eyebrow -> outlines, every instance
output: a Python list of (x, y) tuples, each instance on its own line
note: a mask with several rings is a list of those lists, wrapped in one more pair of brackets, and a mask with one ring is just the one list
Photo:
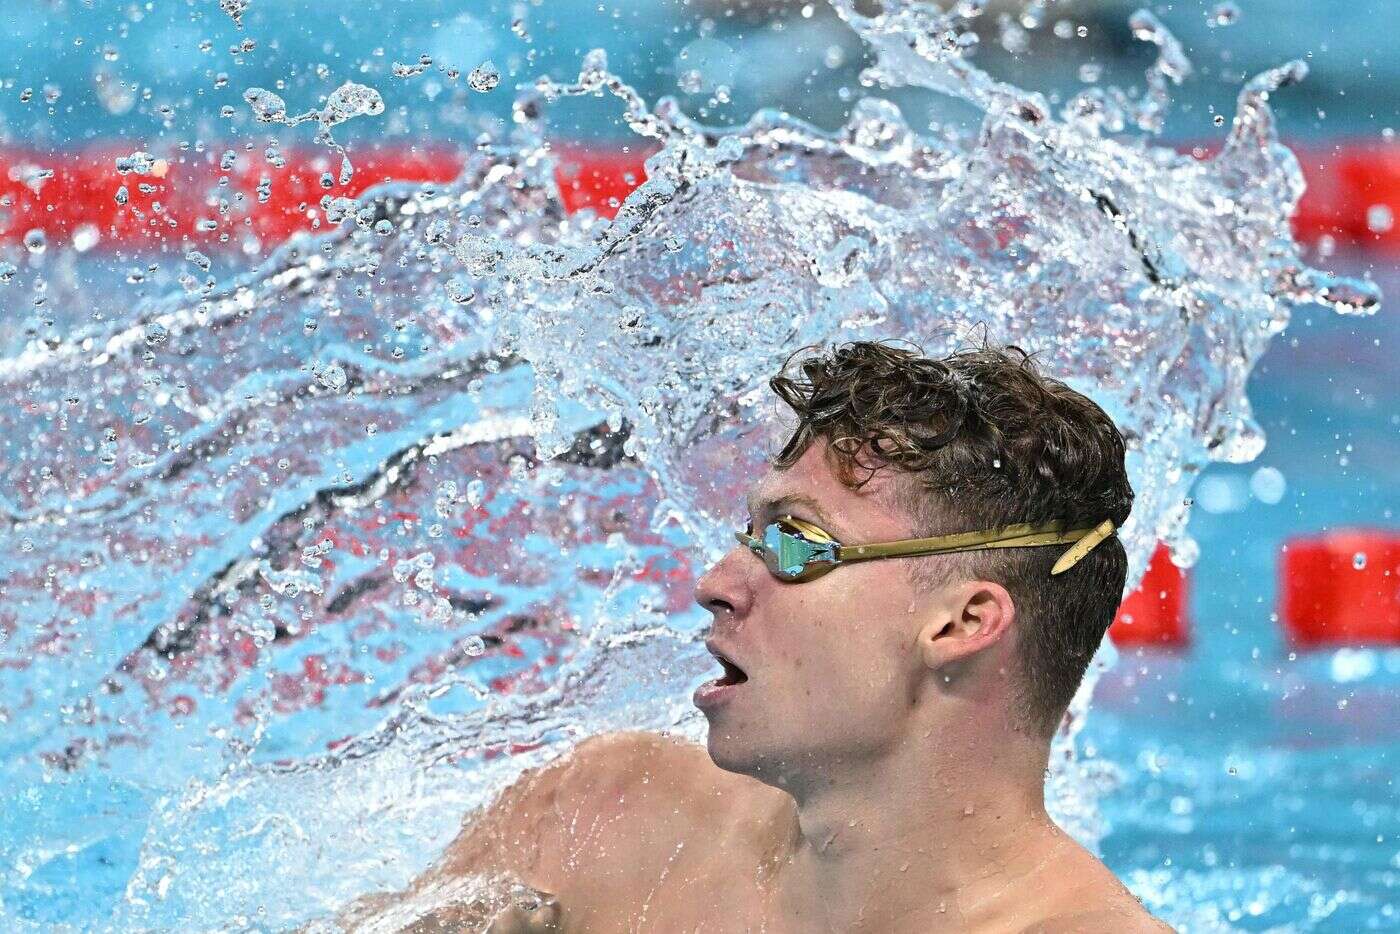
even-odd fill
[(747, 497), (747, 506), (751, 517), (773, 510), (785, 505), (795, 505), (804, 507), (812, 512), (816, 520), (829, 532), (835, 533), (836, 529), (830, 528), (831, 522), (818, 502), (806, 494), (794, 492), (756, 501), (752, 495)]

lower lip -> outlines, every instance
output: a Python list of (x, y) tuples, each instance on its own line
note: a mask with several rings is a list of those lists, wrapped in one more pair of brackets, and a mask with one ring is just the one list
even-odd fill
[(733, 696), (734, 692), (746, 682), (722, 684), (714, 680), (704, 683), (697, 688), (693, 696), (693, 701), (696, 706), (702, 709), (710, 709), (715, 708), (725, 703)]

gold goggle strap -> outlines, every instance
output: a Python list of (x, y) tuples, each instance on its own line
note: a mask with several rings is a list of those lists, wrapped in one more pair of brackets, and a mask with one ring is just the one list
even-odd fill
[[(1055, 563), (1051, 571), (1052, 576), (1065, 573), (1116, 530), (1112, 520), (1106, 519), (1095, 527), (1069, 530), (1063, 530), (1056, 524), (1017, 524), (990, 531), (972, 532), (887, 543), (837, 547), (837, 561), (843, 563), (902, 556), (924, 556), (996, 548), (1028, 547), (1073, 544)], [(813, 542), (831, 542), (833, 537), (819, 527), (792, 517), (784, 517), (786, 521)], [(758, 544), (756, 540), (740, 533), (740, 541), (751, 547)]]
[(1113, 521), (1106, 519), (1097, 526), (1090, 530), (1059, 558), (1051, 569), (1052, 576), (1060, 574), (1068, 570), (1087, 555), (1092, 549), (1114, 533), (1115, 529)]

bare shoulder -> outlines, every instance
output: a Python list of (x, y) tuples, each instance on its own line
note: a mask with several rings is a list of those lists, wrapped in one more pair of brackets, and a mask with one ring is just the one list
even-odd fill
[(1161, 934), (1174, 930), (1153, 916), (1102, 861), (1066, 836), (1068, 851), (1057, 866), (1057, 877), (1063, 881), (1063, 887), (1051, 884), (1046, 901), (1042, 905), (1042, 918), (1022, 929), (1021, 934)]
[(1134, 901), (1132, 905), (1123, 904), (1110, 907), (1100, 907), (1064, 914), (1038, 922), (1022, 930), (1021, 934), (1176, 934), (1170, 926), (1154, 917)]
[(620, 891), (641, 883), (682, 849), (709, 841), (715, 820), (741, 828), (762, 818), (749, 815), (775, 791), (752, 780), (721, 771), (713, 764), (704, 748), (683, 740), (654, 733), (629, 731), (591, 737), (543, 768), (526, 773), (487, 808), (472, 817), (435, 869), (438, 877), (488, 872), (511, 873), (533, 886), (563, 896), (585, 886), (593, 892)]
[(686, 765), (695, 766), (695, 754), (681, 741), (650, 733), (628, 732), (592, 736), (543, 767), (525, 772), (487, 807), (467, 817), (463, 833), (451, 845), (443, 861), (443, 870), (452, 874), (498, 870), (521, 872), (539, 870), (557, 876), (561, 859), (568, 863), (569, 852), (585, 839), (596, 845), (611, 829), (615, 831), (639, 816), (640, 810), (667, 790), (678, 791)]
[(714, 831), (716, 822), (739, 828), (762, 825), (750, 803), (772, 789), (715, 767), (704, 748), (676, 738), (640, 731), (593, 736), (541, 768), (525, 772), (490, 804), (466, 818), (462, 831), (435, 865), (403, 893), (376, 893), (343, 911), (337, 923), (349, 930), (378, 930), (394, 919), (413, 918), (422, 930), (477, 929), (494, 917), (490, 931), (555, 931), (560, 923), (568, 930), (633, 930), (635, 907), (667, 877), (692, 878), (708, 849), (727, 837)]
[(704, 747), (672, 736), (643, 732), (623, 732), (596, 736), (580, 744), (571, 755), (562, 782), (595, 822), (612, 824), (612, 833), (624, 835), (632, 852), (646, 853), (648, 858), (665, 856), (682, 844), (692, 850), (724, 848), (734, 850), (764, 840), (775, 820), (792, 807), (791, 797), (754, 779), (718, 769)]

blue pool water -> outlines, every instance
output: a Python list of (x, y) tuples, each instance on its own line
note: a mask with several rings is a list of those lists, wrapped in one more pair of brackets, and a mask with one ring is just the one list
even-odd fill
[[(1197, 929), (1365, 931), (1400, 929), (1400, 647), (1292, 652), (1275, 617), (1279, 548), (1292, 535), (1342, 527), (1398, 529), (1400, 518), (1400, 388), (1390, 364), (1400, 329), (1393, 314), (1365, 322), (1302, 313), (1266, 354), (1250, 382), (1250, 396), (1270, 442), (1257, 462), (1209, 469), (1196, 489), (1216, 489), (1212, 512), (1196, 508), (1189, 525), (1202, 550), (1191, 579), (1192, 646), (1181, 653), (1129, 650), (1101, 681), (1083, 742), (1117, 767), (1119, 784), (1104, 805), (1113, 828), (1103, 841), (1104, 858), (1150, 904), (1168, 879), (1201, 904)], [(1249, 479), (1261, 468), (1276, 468), (1286, 479), (1287, 489), (1278, 504), (1263, 503), (1249, 493)], [(1382, 282), (1393, 290), (1400, 281), (1394, 269), (1381, 266)]]

